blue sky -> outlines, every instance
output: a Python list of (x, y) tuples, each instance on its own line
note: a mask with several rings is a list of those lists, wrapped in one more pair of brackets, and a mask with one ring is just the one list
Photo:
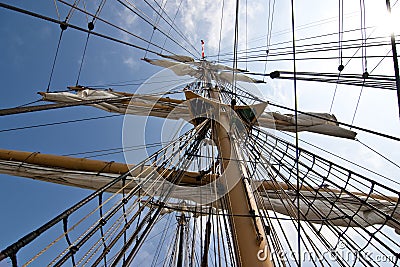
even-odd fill
[[(36, 92), (46, 90), (60, 30), (60, 26), (0, 8), (0, 69), (2, 85), (0, 101), (0, 108), (14, 107), (40, 99)], [(89, 107), (76, 107), (60, 110), (54, 110), (0, 117), (0, 148), (64, 155), (94, 150), (121, 147), (123, 116), (105, 119), (23, 130), (2, 132), (1, 130), (18, 127), (108, 115), (106, 112)], [(4, 247), (43, 223), (91, 192), (89, 191), (4, 175), (0, 175), (0, 209), (1, 218), (0, 248)], [(145, 52), (96, 37), (91, 35), (79, 84), (88, 85), (146, 79), (161, 69), (140, 61)], [(187, 1), (177, 19), (182, 30), (199, 49), (201, 38), (206, 40), (206, 55), (216, 54), (218, 50), (220, 11), (220, 3), (211, 1)], [(398, 118), (396, 93), (365, 87), (355, 122), (357, 125), (400, 137), (400, 124)], [(68, 28), (64, 33), (51, 84), (51, 90), (65, 90), (67, 86), (75, 85), (78, 70), (87, 34)], [(391, 177), (398, 176), (399, 170), (353, 141), (303, 133), (300, 137)], [(320, 20), (337, 16), (336, 3), (306, 1), (306, 3), (296, 6), (297, 25), (306, 25), (297, 32), (296, 38), (305, 37), (337, 30), (337, 24), (335, 20), (325, 22)], [(299, 82), (299, 108), (306, 111), (328, 112), (335, 85)], [(107, 3), (102, 15), (110, 21), (126, 27), (145, 38), (150, 38), (152, 28), (116, 4)], [(249, 1), (248, 47), (265, 44), (265, 20), (266, 4), (261, 1)], [(350, 123), (360, 88), (339, 86), (333, 112), (342, 121)], [(292, 82), (267, 80), (267, 85), (261, 85), (260, 89), (268, 99), (293, 106)], [(278, 2), (276, 8), (276, 18), (273, 29), (273, 42), (290, 41), (290, 14), (289, 3)], [(359, 138), (396, 162), (400, 162), (400, 144), (359, 132)], [(58, 18), (52, 1), (3, 1), (14, 5), (55, 18)], [(221, 51), (232, 51), (233, 1), (228, 1), (224, 22)], [(379, 24), (384, 17), (384, 3), (377, 4), (367, 0), (367, 17), (372, 25)], [(336, 72), (338, 62), (321, 63), (300, 62), (297, 68), (306, 71)], [(99, 22), (94, 30), (130, 41), (135, 40)], [(345, 11), (348, 30), (358, 23), (357, 6), (349, 6)], [(374, 73), (392, 75), (392, 66), (389, 58)], [(291, 65), (287, 62), (267, 65), (267, 72), (279, 69), (291, 70)], [(360, 62), (355, 60), (348, 66), (348, 73), (362, 73)], [(85, 27), (85, 17), (75, 13), (71, 22)], [(98, 159), (124, 162), (123, 155), (109, 155)], [(253, 63), (248, 66), (250, 70), (263, 72), (264, 63)], [(184, 52), (169, 40), (165, 46), (177, 53)], [(245, 49), (244, 28), (242, 23), (240, 48)], [(176, 7), (172, 4), (166, 8), (172, 18)], [(120, 89), (131, 93), (136, 90), (137, 85)], [(162, 44), (165, 39), (156, 33), (154, 41)], [(147, 138), (149, 142), (160, 139), (159, 134)], [(61, 17), (65, 17), (66, 9), (59, 4)], [(88, 9), (94, 11), (94, 3), (88, 3)], [(318, 21), (317, 27), (306, 27), (311, 23)], [(378, 60), (370, 60), (368, 65), (373, 66)], [(244, 9), (241, 9), (241, 21), (244, 21)], [(134, 43), (143, 45), (139, 40)]]

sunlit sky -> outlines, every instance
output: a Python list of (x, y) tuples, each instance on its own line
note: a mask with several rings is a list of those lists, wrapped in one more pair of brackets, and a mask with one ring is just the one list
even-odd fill
[[(58, 25), (0, 8), (0, 55), (0, 69), (2, 85), (1, 109), (19, 106), (39, 99), (37, 92), (46, 90), (60, 32)], [(0, 117), (0, 144), (2, 148), (62, 155), (95, 150), (121, 147), (123, 116), (89, 121), (9, 131), (13, 128), (109, 115), (104, 111), (89, 107), (75, 107), (63, 109)], [(90, 191), (0, 174), (0, 211), (1, 217), (0, 248), (7, 246), (87, 195)], [(183, 1), (175, 20), (177, 25), (197, 51), (201, 50), (200, 40), (204, 38), (207, 59), (216, 61), (220, 44), (221, 63), (232, 66), (232, 55), (223, 55), (232, 52), (234, 23), (235, 1), (225, 0), (220, 42), (222, 1), (192, 1)], [(139, 60), (145, 56), (153, 59), (158, 56), (91, 35), (79, 81), (80, 85), (97, 85), (126, 82), (139, 84), (161, 69)], [(373, 88), (364, 88), (353, 124), (358, 126), (399, 137), (400, 131), (396, 92)], [(301, 39), (322, 34), (337, 33), (328, 37), (316, 39), (320, 42), (338, 41), (338, 1), (295, 1), (296, 39)], [(300, 133), (301, 138), (389, 177), (396, 179), (400, 170), (356, 141), (305, 133)], [(50, 87), (51, 91), (65, 90), (67, 86), (75, 85), (87, 34), (69, 28), (64, 32)], [(239, 50), (266, 45), (269, 1), (240, 1)], [(304, 111), (329, 112), (336, 84), (305, 82), (297, 82), (299, 109)], [(385, 1), (365, 0), (366, 15), (367, 37), (387, 36), (391, 26), (400, 24), (399, 6), (395, 5), (391, 19), (387, 14)], [(100, 16), (146, 39), (150, 39), (153, 29), (124, 7), (108, 0)], [(270, 52), (274, 49), (274, 44), (285, 42), (291, 47), (291, 18), (290, 1), (276, 1), (272, 28)], [(351, 123), (361, 87), (339, 85), (332, 110), (340, 122)], [(266, 78), (266, 83), (257, 86), (267, 100), (294, 107), (293, 81), (273, 80)], [(358, 131), (358, 140), (364, 142), (395, 162), (400, 163), (400, 146), (397, 142)], [(275, 70), (293, 71), (292, 61), (269, 61), (266, 66), (264, 62), (239, 62), (239, 68), (255, 72), (268, 73)], [(297, 71), (337, 73), (338, 59), (330, 60), (297, 60)], [(10, 4), (57, 19), (57, 13), (53, 1), (2, 1)], [(344, 31), (359, 28), (361, 24), (359, 1), (344, 1)], [(367, 66), (370, 74), (394, 76), (392, 59), (388, 57), (372, 72), (381, 57), (368, 59)], [(147, 48), (146, 44), (99, 21), (94, 30)], [(354, 58), (346, 67), (343, 73), (360, 75), (364, 72), (361, 58)], [(387, 45), (367, 49), (367, 55), (384, 56), (391, 50)], [(72, 15), (71, 23), (86, 28), (86, 17), (78, 12)], [(188, 53), (168, 39), (164, 47), (178, 54)], [(179, 0), (166, 3), (168, 15), (174, 18)], [(96, 158), (104, 160), (125, 161), (121, 153)], [(361, 38), (361, 30), (344, 34), (344, 40)], [(134, 1), (151, 18), (158, 17), (143, 3)], [(163, 47), (165, 39), (157, 30), (153, 37), (154, 42)], [(69, 9), (58, 2), (59, 15), (64, 19)], [(114, 89), (129, 92), (137, 91), (138, 84)], [(99, 1), (87, 3), (88, 11), (94, 12)], [(350, 49), (343, 52), (344, 56), (351, 57), (356, 50)], [(154, 134), (149, 142), (160, 139), (160, 134)], [(360, 170), (354, 166), (338, 161), (351, 169)], [(337, 56), (339, 51), (330, 51), (328, 56)], [(159, 24), (168, 31), (168, 26), (163, 20)], [(298, 41), (297, 45), (313, 43), (311, 41)], [(193, 51), (186, 43), (180, 40), (188, 50)], [(160, 53), (160, 48), (149, 47)], [(361, 50), (356, 55), (361, 56)]]

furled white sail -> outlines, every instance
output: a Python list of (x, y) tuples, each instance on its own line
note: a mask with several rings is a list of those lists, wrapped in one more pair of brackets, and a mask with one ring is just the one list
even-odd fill
[(186, 60), (178, 60), (178, 58), (171, 56), (164, 56), (166, 57), (174, 59), (178, 61), (147, 59), (147, 58), (142, 59), (153, 65), (168, 68), (173, 71), (177, 76), (183, 76), (188, 75), (196, 78), (200, 78), (208, 72), (212, 72), (210, 76), (215, 80), (225, 83), (230, 83), (235, 80), (238, 81), (250, 83), (258, 83), (263, 81), (255, 79), (243, 74), (239, 74), (240, 70), (235, 70), (230, 67), (205, 61), (198, 62), (194, 62)]
[[(60, 103), (71, 102), (75, 102), (85, 100), (104, 99), (131, 96), (131, 101), (124, 100), (119, 102), (103, 102), (91, 105), (95, 107), (110, 112), (146, 116), (152, 116), (177, 120), (182, 119), (189, 121), (191, 120), (191, 115), (187, 106), (183, 100), (164, 98), (156, 96), (133, 94), (108, 90), (103, 90), (85, 89), (83, 88), (75, 92), (59, 92), (41, 93), (43, 100)], [(325, 113), (308, 113), (311, 115), (303, 114), (299, 114), (297, 121), (297, 132), (306, 131), (327, 135), (351, 139), (355, 139), (356, 133), (341, 127), (336, 123), (336, 116)], [(275, 112), (263, 112), (257, 119), (258, 126), (285, 131), (296, 132), (296, 123), (293, 115), (286, 114), (282, 114)]]
[(264, 112), (258, 119), (259, 125), (263, 127), (270, 128), (274, 128), (278, 130), (293, 132), (300, 132), (304, 131), (317, 133), (332, 136), (345, 138), (350, 139), (354, 139), (357, 133), (353, 131), (345, 129), (340, 127), (335, 116), (331, 114), (325, 113), (314, 113), (310, 112), (307, 114), (298, 114), (297, 119), (297, 128), (294, 114), (281, 114), (277, 112)]
[[(369, 207), (367, 203), (379, 208), (386, 213), (393, 213), (395, 219), (400, 219), (400, 207), (388, 201), (370, 198), (368, 199), (366, 195), (363, 197), (365, 204), (356, 201), (349, 195), (330, 191), (316, 192), (302, 190), (300, 200), (300, 209), (301, 219), (310, 222), (318, 224), (323, 224), (329, 220), (333, 225), (347, 227), (366, 227), (377, 224), (386, 224), (386, 217), (376, 212)], [(274, 210), (278, 213), (295, 218), (297, 217), (297, 201), (296, 192), (289, 190), (275, 191), (277, 190), (268, 190), (263, 193), (264, 207), (268, 210)], [(388, 225), (394, 228), (397, 234), (400, 234), (400, 229), (397, 225), (388, 223)], [(296, 206), (295, 210), (290, 208)], [(312, 206), (308, 205), (311, 201)]]
[[(393, 214), (395, 219), (400, 219), (400, 207), (394, 204), (396, 200), (390, 201), (381, 198), (359, 192), (352, 193), (365, 200), (363, 204), (353, 196), (337, 190), (306, 188), (302, 188), (300, 192), (300, 206), (301, 219), (312, 223), (321, 224), (328, 220), (334, 225), (339, 226), (364, 227), (386, 223), (386, 218), (370, 208), (368, 204), (378, 207), (383, 212)], [(99, 189), (120, 175), (116, 173), (71, 170), (52, 166), (46, 166), (24, 162), (12, 159), (7, 160), (4, 155), (0, 161), (0, 173), (29, 178), (42, 181), (94, 190)], [(258, 191), (264, 202), (260, 207), (266, 210), (272, 210), (282, 215), (296, 218), (297, 203), (296, 192), (287, 188), (284, 183), (280, 183), (268, 181), (253, 181), (253, 190)], [(149, 192), (153, 195), (157, 196), (165, 193), (165, 184), (158, 174), (154, 175), (154, 168), (147, 167), (145, 171), (140, 173), (133, 173), (124, 183), (126, 193), (140, 186), (142, 192)], [(203, 186), (200, 191), (191, 185), (187, 184), (174, 188), (170, 195), (171, 198), (199, 203), (206, 198), (214, 198), (216, 193), (214, 186)], [(122, 193), (122, 182), (118, 182), (106, 191), (114, 193)], [(396, 233), (400, 235), (400, 228), (394, 223), (386, 224), (395, 229)], [(195, 181), (196, 173), (188, 171), (186, 177)], [(217, 202), (212, 205), (218, 209)]]

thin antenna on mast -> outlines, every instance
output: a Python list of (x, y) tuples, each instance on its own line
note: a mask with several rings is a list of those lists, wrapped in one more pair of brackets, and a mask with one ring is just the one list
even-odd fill
[(204, 42), (205, 41), (201, 40), (202, 50), (202, 59), (206, 58), (205, 57), (204, 48)]

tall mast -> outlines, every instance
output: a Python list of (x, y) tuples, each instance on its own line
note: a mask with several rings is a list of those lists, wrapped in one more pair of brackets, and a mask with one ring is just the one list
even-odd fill
[(182, 267), (183, 265), (183, 255), (184, 237), (184, 229), (186, 222), (186, 218), (184, 213), (182, 212), (180, 216), (178, 217), (177, 218), (178, 222), (179, 236), (179, 243), (178, 252), (177, 267)]
[[(257, 207), (254, 196), (249, 183), (248, 175), (241, 162), (238, 145), (234, 138), (226, 129), (230, 129), (230, 119), (228, 113), (221, 110), (218, 123), (214, 126), (214, 131), (216, 135), (217, 145), (222, 161), (224, 174), (221, 178), (221, 182), (229, 188), (233, 188), (227, 193), (228, 206), (229, 210), (232, 216), (231, 230), (235, 245), (235, 248), (238, 259), (238, 265), (245, 267), (250, 266), (254, 267), (259, 266), (268, 267), (273, 266), (267, 244), (265, 232), (260, 220)], [(219, 90), (216, 86), (215, 90), (211, 90), (211, 97), (215, 100), (219, 100)], [(265, 260), (260, 260), (258, 256), (260, 253), (267, 256)], [(233, 177), (241, 177), (240, 181), (235, 184)]]

